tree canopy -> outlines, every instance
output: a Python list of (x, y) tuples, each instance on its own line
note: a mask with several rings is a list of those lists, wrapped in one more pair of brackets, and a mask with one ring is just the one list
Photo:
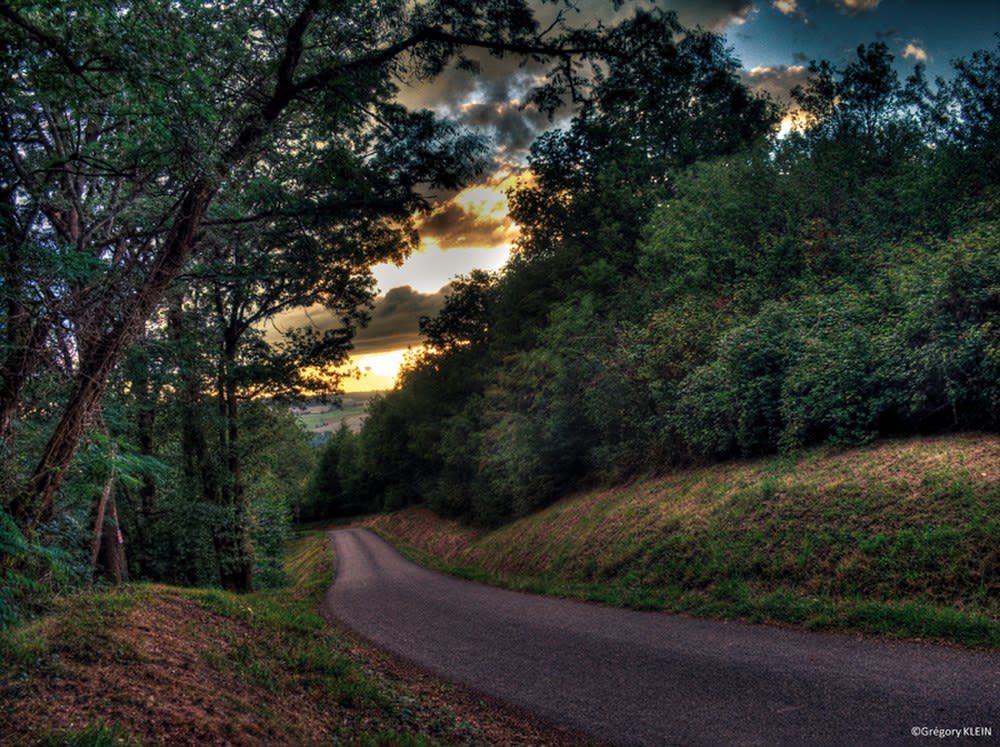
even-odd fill
[[(284, 0), (88, 2), (55, 7), (30, 0), (0, 2), (0, 95), (3, 342), (0, 348), (0, 419), (5, 487), (4, 510), (29, 534), (60, 517), (59, 503), (77, 451), (102, 428), (118, 439), (136, 435), (152, 458), (150, 414), (164, 397), (178, 397), (188, 425), (213, 388), (223, 423), (211, 426), (231, 477), (211, 479), (204, 453), (208, 435), (188, 426), (182, 441), (189, 477), (200, 471), (203, 496), (216, 495), (240, 512), (236, 400), (258, 392), (301, 394), (345, 357), (353, 327), (362, 322), (373, 292), (371, 264), (402, 259), (415, 246), (414, 213), (426, 206), (417, 185), (455, 187), (484, 166), (485, 139), (427, 111), (409, 111), (396, 101), (400, 86), (431, 79), (451, 64), (474, 68), (467, 49), (530, 57), (551, 67), (545, 92), (551, 101), (588, 86), (583, 63), (619, 54), (603, 29), (570, 29), (562, 15), (543, 30), (524, 0), (342, 2)], [(322, 336), (291, 329), (278, 344), (260, 335), (261, 324), (285, 308), (319, 302), (340, 314), (345, 326)], [(147, 414), (137, 434), (106, 417), (111, 398)]]
[[(800, 128), (783, 138), (774, 135), (774, 103), (751, 95), (735, 77), (735, 63), (715, 36), (674, 30), (676, 35), (610, 65), (568, 127), (542, 135), (531, 151), (535, 183), (512, 195), (512, 214), (523, 228), (517, 253), (500, 273), (460, 281), (438, 317), (423, 324), (429, 347), (371, 412), (358, 439), (371, 465), (393, 464), (365, 485), (365, 460), (354, 473), (375, 507), (422, 500), (439, 512), (490, 525), (527, 513), (586, 482), (606, 482), (694, 461), (752, 456), (824, 443), (855, 444), (881, 436), (998, 427), (996, 306), (997, 216), (996, 187), (997, 53), (984, 50), (955, 63), (953, 77), (928, 84), (919, 66), (903, 81), (885, 44), (862, 45), (845, 65), (813, 61), (808, 82), (793, 93)], [(370, 434), (405, 431), (390, 441)]]

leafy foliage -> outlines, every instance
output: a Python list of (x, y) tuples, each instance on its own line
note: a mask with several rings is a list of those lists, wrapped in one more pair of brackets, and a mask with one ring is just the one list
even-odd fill
[(27, 539), (9, 514), (0, 509), (0, 630), (20, 620), (24, 612), (36, 607), (46, 593), (68, 587), (75, 583), (73, 569), (65, 552), (56, 548), (46, 547)]
[[(313, 468), (304, 436), (263, 400), (334, 394), (354, 330), (365, 321), (374, 293), (373, 264), (402, 260), (416, 245), (413, 215), (426, 205), (420, 185), (456, 188), (486, 165), (484, 138), (428, 111), (409, 111), (396, 100), (402, 86), (431, 79), (453, 64), (470, 69), (469, 48), (523, 56), (550, 65), (547, 95), (591, 89), (578, 64), (620, 54), (627, 38), (558, 22), (543, 31), (524, 0), (397, 0), (333, 3), (305, 0), (208, 4), (152, 0), (119, 5), (93, 1), (56, 9), (30, 0), (0, 2), (0, 377), (0, 468), (4, 510), (24, 563), (50, 544), (66, 550), (73, 566), (103, 565), (120, 578), (129, 560), (134, 576), (214, 584), (248, 591), (256, 574), (266, 584), (279, 582), (276, 554), (304, 486), (296, 474)], [(284, 310), (317, 304), (334, 312), (344, 324), (322, 334), (306, 328), (271, 335), (265, 325)], [(119, 446), (114, 459), (101, 449), (102, 438)]]
[(494, 525), (537, 509), (582, 484), (688, 462), (764, 454), (822, 443), (849, 445), (897, 434), (996, 428), (1000, 420), (997, 369), (997, 174), (995, 170), (996, 52), (981, 52), (956, 63), (956, 76), (929, 89), (919, 68), (903, 83), (884, 44), (863, 45), (843, 68), (813, 62), (810, 83), (795, 92), (803, 128), (782, 139), (765, 136), (774, 114), (769, 102), (752, 98), (732, 77), (732, 62), (712, 35), (644, 37), (641, 29), (653, 18), (637, 18), (635, 63), (612, 64), (569, 128), (544, 135), (532, 150), (533, 185), (513, 195), (514, 216), (523, 227), (518, 254), (499, 275), (461, 283), (438, 318), (423, 323), (432, 351), (414, 362), (396, 389), (373, 407), (360, 438), (364, 455), (378, 465), (378, 478), (360, 468), (365, 494), (384, 507), (423, 500), (436, 512)]

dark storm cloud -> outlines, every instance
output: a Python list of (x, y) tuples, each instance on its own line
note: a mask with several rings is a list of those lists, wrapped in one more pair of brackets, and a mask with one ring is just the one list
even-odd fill
[(516, 56), (494, 57), (484, 50), (475, 49), (467, 51), (467, 57), (479, 66), (478, 73), (452, 66), (430, 81), (422, 81), (412, 86), (403, 86), (397, 98), (405, 105), (413, 109), (424, 108), (432, 109), (446, 115), (458, 115), (462, 105), (472, 100), (507, 101), (528, 91), (538, 76), (544, 75), (551, 65), (532, 60), (525, 60)]
[(454, 202), (448, 202), (438, 206), (430, 213), (419, 221), (418, 228), (421, 238), (436, 240), (442, 249), (448, 249), (497, 246), (511, 241), (511, 221), (504, 217), (477, 214)]
[[(522, 164), (528, 148), (537, 136), (552, 126), (547, 117), (532, 107), (520, 108), (533, 86), (541, 80), (552, 65), (514, 56), (497, 59), (483, 50), (470, 50), (466, 55), (480, 66), (478, 74), (451, 66), (433, 80), (402, 88), (398, 98), (405, 105), (413, 109), (428, 108), (455, 119), (471, 128), (478, 129), (492, 136), (498, 148), (497, 162), (506, 166)], [(661, 0), (627, 3), (617, 10), (611, 0), (580, 0), (577, 11), (566, 12), (567, 23), (576, 26), (616, 23), (628, 17), (638, 8), (656, 8), (676, 11), (682, 24), (720, 31), (734, 23), (742, 23), (754, 8), (751, 0)], [(555, 5), (535, 3), (539, 25), (545, 27), (554, 19)]]
[(615, 12), (612, 3), (605, 0), (582, 0), (578, 3), (581, 10), (579, 17), (601, 21), (605, 23), (616, 22), (629, 17), (637, 7), (644, 8), (656, 8), (666, 11), (675, 11), (681, 24), (689, 28), (700, 27), (716, 31), (721, 31), (731, 24), (745, 21), (753, 9), (754, 4), (753, 0), (652, 0), (648, 2), (627, 3)]
[(496, 147), (502, 156), (526, 152), (537, 136), (550, 126), (549, 117), (532, 106), (522, 108), (519, 104), (507, 101), (499, 102), (474, 103), (466, 105), (461, 112), (460, 121), (473, 127), (491, 130)]
[[(408, 286), (394, 288), (376, 299), (369, 324), (358, 331), (354, 339), (354, 355), (372, 354), (401, 349), (421, 342), (418, 325), (420, 316), (435, 316), (443, 305), (445, 296), (450, 288), (450, 283), (435, 293), (429, 294), (421, 293)], [(279, 325), (283, 329), (310, 327), (323, 331), (340, 327), (342, 323), (339, 317), (321, 306), (314, 306), (307, 309), (297, 309), (284, 315)]]
[(405, 105), (412, 109), (427, 108), (492, 138), (499, 151), (496, 155), (497, 166), (501, 164), (518, 166), (522, 164), (528, 148), (535, 138), (551, 126), (549, 119), (532, 106), (521, 106), (536, 83), (543, 78), (550, 66), (531, 60), (525, 64), (517, 57), (493, 58), (483, 50), (473, 50), (467, 55), (481, 66), (478, 74), (452, 67), (430, 82), (417, 88), (404, 88), (398, 98)]
[(360, 355), (390, 351), (418, 344), (423, 341), (419, 334), (419, 319), (423, 316), (434, 316), (441, 308), (450, 285), (432, 294), (423, 294), (407, 286), (393, 288), (377, 299), (371, 320), (367, 327), (359, 331), (354, 340), (354, 355)]
[(754, 2), (743, 0), (711, 0), (707, 2), (702, 2), (698, 0), (680, 0), (673, 2), (658, 2), (659, 7), (668, 10), (676, 10), (681, 23), (686, 26), (691, 27), (697, 26), (719, 32), (723, 31), (729, 24), (745, 22), (754, 6)]

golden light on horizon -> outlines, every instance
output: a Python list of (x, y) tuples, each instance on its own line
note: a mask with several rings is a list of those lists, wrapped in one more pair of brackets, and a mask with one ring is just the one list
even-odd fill
[(352, 356), (349, 365), (356, 368), (361, 376), (346, 378), (341, 382), (345, 392), (359, 392), (392, 389), (395, 384), (396, 379), (407, 355), (420, 351), (423, 346), (417, 346), (381, 352)]
[(532, 176), (529, 171), (515, 174), (503, 173), (495, 174), (484, 183), (469, 186), (418, 219), (417, 225), (421, 235), (420, 247), (401, 265), (382, 263), (372, 269), (381, 292), (405, 285), (423, 293), (435, 293), (449, 283), (455, 276), (467, 274), (474, 269), (498, 270), (507, 262), (519, 229), (510, 219), (507, 193), (510, 189), (532, 185)]
[[(513, 189), (528, 187), (533, 184), (533, 175), (529, 170), (521, 173), (496, 173), (488, 183), (472, 185), (463, 189), (454, 196), (450, 202), (460, 207), (466, 212), (483, 221), (496, 222), (509, 220), (509, 205), (508, 192)], [(510, 221), (508, 230), (515, 234), (518, 230), (517, 225)]]
[(778, 138), (782, 139), (786, 137), (795, 129), (796, 123), (795, 117), (787, 113), (781, 120), (778, 131)]
[[(476, 269), (498, 271), (508, 260), (519, 229), (509, 217), (508, 190), (532, 185), (533, 177), (530, 172), (510, 173), (505, 171), (486, 177), (483, 183), (468, 186), (417, 219), (417, 226), (421, 234), (420, 248), (399, 265), (386, 262), (371, 267), (381, 296), (397, 288), (409, 287), (403, 310), (415, 309), (412, 320), (401, 315), (397, 296), (386, 312), (395, 327), (380, 326), (378, 336), (367, 335), (361, 347), (368, 349), (410, 343), (410, 347), (400, 347), (373, 353), (355, 353), (341, 369), (340, 387), (346, 392), (366, 392), (392, 389), (408, 354), (419, 354), (423, 347), (417, 343), (417, 313), (435, 313), (433, 308), (412, 302), (412, 293), (436, 297), (457, 276), (466, 275)], [(330, 312), (318, 306), (291, 310), (273, 325), (275, 333), (290, 326), (309, 326), (325, 329), (340, 323)]]

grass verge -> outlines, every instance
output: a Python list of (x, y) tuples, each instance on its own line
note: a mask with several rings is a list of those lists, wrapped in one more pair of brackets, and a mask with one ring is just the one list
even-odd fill
[(291, 583), (285, 588), (247, 595), (152, 585), (130, 585), (118, 590), (76, 595), (59, 600), (51, 614), (0, 633), (0, 743), (7, 745), (296, 744), (404, 745), (508, 743), (519, 732), (519, 723), (493, 726), (473, 701), (466, 711), (454, 712), (449, 705), (463, 699), (422, 675), (412, 676), (329, 625), (318, 613), (319, 602), (332, 577), (332, 553), (325, 533), (311, 530), (298, 537), (287, 558), (285, 572)]
[(973, 434), (882, 443), (871, 447), (839, 452), (820, 450), (798, 456), (691, 469), (571, 496), (536, 514), (489, 532), (471, 530), (418, 508), (375, 518), (366, 523), (419, 563), (463, 577), (516, 589), (641, 609), (663, 609), (703, 616), (790, 624), (810, 629), (860, 631), (891, 637), (929, 639), (1000, 648), (1000, 438)]

